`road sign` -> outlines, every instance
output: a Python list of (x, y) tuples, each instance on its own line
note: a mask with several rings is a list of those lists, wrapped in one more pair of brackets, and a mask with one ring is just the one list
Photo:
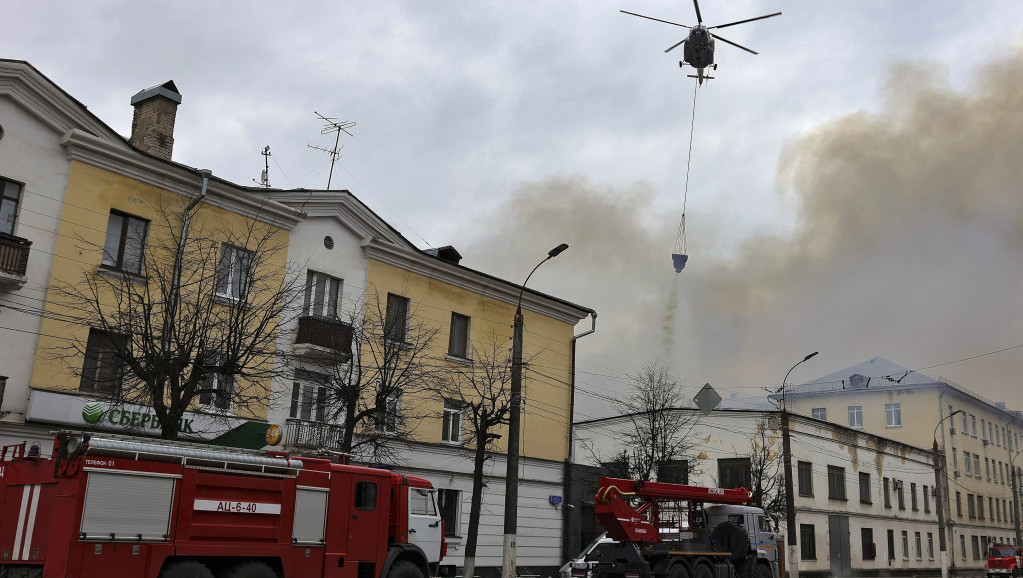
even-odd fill
[(708, 382), (693, 399), (697, 406), (705, 415), (709, 415), (714, 408), (719, 404), (722, 399), (720, 396)]

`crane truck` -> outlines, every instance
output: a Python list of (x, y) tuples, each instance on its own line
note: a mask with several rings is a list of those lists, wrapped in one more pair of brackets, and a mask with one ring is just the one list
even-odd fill
[(436, 575), (446, 547), (434, 489), (428, 480), (381, 469), (349, 465), (319, 457), (291, 457), (279, 452), (251, 453), (191, 444), (93, 437), (86, 433), (57, 433), (52, 456), (40, 456), (21, 445), (5, 446), (0, 452), (0, 578), (79, 578), (123, 576), (138, 578), (280, 578), (297, 576), (331, 578), (421, 578)]
[(604, 477), (599, 480), (594, 509), (597, 521), (605, 528), (610, 541), (597, 545), (589, 556), (592, 578), (778, 578), (777, 538), (772, 529), (771, 520), (761, 508), (749, 506), (751, 494), (747, 488), (725, 489)]

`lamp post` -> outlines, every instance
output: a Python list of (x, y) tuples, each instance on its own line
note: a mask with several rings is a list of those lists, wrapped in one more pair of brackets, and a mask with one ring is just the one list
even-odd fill
[(516, 578), (516, 549), (519, 451), (520, 447), (520, 413), (521, 407), (522, 375), (523, 319), (521, 308), (522, 295), (530, 277), (545, 262), (557, 256), (569, 247), (563, 243), (548, 251), (548, 256), (534, 267), (520, 288), (514, 320), (510, 401), (506, 474), (502, 578)]
[(814, 352), (806, 356), (790, 368), (783, 379), (782, 386), (781, 422), (783, 441), (783, 460), (785, 495), (787, 538), (786, 542), (788, 551), (787, 562), (790, 578), (798, 578), (797, 539), (791, 459), (790, 426), (786, 400), (786, 386), (787, 378), (796, 367), (817, 355), (820, 352)]
[(956, 410), (938, 421), (934, 429), (932, 449), (932, 460), (935, 478), (935, 500), (938, 516), (940, 561), (942, 578), (949, 578), (945, 510), (945, 503), (942, 498), (944, 485), (942, 472), (945, 471), (943, 454), (939, 454), (936, 436), (938, 430), (943, 422), (958, 414), (964, 414), (964, 410)]
[(1021, 533), (1020, 510), (1018, 485), (1017, 476), (1017, 470), (1014, 461), (1023, 451), (1023, 449), (1010, 456), (1010, 467), (1012, 471), (1012, 492), (1013, 500), (1012, 500), (1014, 528), (1016, 542), (1016, 546), (1023, 544), (1023, 533)]

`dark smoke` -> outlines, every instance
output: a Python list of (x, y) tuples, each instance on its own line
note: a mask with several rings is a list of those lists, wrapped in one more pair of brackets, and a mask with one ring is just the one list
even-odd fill
[[(810, 351), (822, 352), (795, 380), (813, 378), (879, 355), (911, 368), (923, 368), (1023, 343), (1023, 55), (1017, 53), (983, 67), (965, 90), (953, 90), (935, 63), (899, 64), (888, 71), (880, 104), (872, 111), (858, 111), (794, 137), (779, 157), (777, 187), (797, 202), (791, 235), (753, 236), (730, 258), (713, 260), (702, 250), (728, 230), (729, 222), (705, 223), (700, 238), (689, 237), (691, 261), (678, 277), (670, 266), (671, 231), (677, 215), (654, 215), (652, 200), (660, 193), (640, 184), (616, 191), (578, 178), (552, 178), (519, 186), (505, 205), (486, 219), (487, 232), (464, 250), (468, 264), (517, 281), (556, 244), (567, 241), (573, 247), (535, 275), (530, 285), (599, 310), (598, 332), (579, 344), (581, 349), (639, 365), (661, 356), (683, 378), (750, 395), (779, 384), (786, 369)], [(944, 375), (991, 398), (1013, 402), (1009, 395), (1023, 366), (1023, 349), (923, 371), (930, 375)], [(579, 364), (602, 358), (583, 353)], [(472, 258), (483, 255), (495, 260), (484, 263)]]

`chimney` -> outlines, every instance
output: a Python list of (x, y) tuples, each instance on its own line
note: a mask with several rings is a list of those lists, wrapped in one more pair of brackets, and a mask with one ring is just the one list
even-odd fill
[(140, 91), (130, 99), (134, 109), (131, 136), (129, 140), (130, 144), (140, 150), (167, 160), (171, 159), (173, 144), (173, 133), (177, 107), (182, 98), (172, 80), (160, 85)]

